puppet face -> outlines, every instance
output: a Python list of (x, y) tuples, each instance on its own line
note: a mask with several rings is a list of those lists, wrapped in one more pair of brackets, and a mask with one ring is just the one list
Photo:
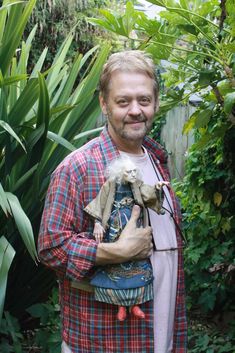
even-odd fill
[(135, 169), (129, 169), (125, 170), (125, 171), (123, 175), (123, 178), (125, 182), (134, 183), (136, 181), (137, 177), (137, 170)]

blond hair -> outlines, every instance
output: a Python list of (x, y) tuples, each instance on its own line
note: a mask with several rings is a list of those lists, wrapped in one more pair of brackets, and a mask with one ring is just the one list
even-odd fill
[(111, 55), (106, 63), (103, 68), (100, 78), (99, 86), (100, 94), (106, 102), (108, 96), (109, 90), (109, 85), (111, 78), (112, 73), (116, 71), (127, 72), (134, 72), (143, 73), (150, 77), (153, 81), (154, 85), (154, 92), (156, 100), (157, 101), (159, 89), (158, 88), (158, 84), (156, 75), (156, 71), (154, 63), (152, 59), (146, 52), (138, 50), (125, 50), (127, 51), (118, 52)]

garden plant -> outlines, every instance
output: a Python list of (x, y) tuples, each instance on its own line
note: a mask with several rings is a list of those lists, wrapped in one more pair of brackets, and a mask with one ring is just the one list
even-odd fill
[[(0, 211), (1, 215), (0, 220), (0, 281), (1, 285), (0, 298), (0, 320), (4, 319), (1, 334), (5, 332), (4, 328), (12, 326), (12, 315), (17, 317), (20, 321), (24, 319), (27, 307), (36, 302), (47, 298), (55, 279), (38, 261), (35, 244), (45, 196), (51, 173), (63, 158), (67, 154), (83, 144), (91, 133), (95, 133), (100, 130), (95, 124), (100, 113), (96, 89), (100, 71), (110, 50), (108, 45), (92, 47), (85, 55), (80, 54), (77, 47), (77, 55), (71, 61), (67, 54), (73, 42), (76, 26), (72, 29), (59, 48), (54, 57), (51, 65), (46, 71), (42, 71), (48, 50), (46, 46), (33, 66), (29, 71), (27, 65), (33, 40), (38, 26), (33, 27), (25, 42), (21, 39), (28, 20), (36, 4), (36, 0), (22, 1), (3, 0), (0, 9), (0, 146)], [(2, 340), (0, 350), (6, 351), (8, 344)], [(17, 337), (13, 334), (14, 330), (10, 330), (13, 342), (17, 342)], [(12, 351), (17, 352), (16, 344)], [(87, 70), (83, 70), (85, 64)]]

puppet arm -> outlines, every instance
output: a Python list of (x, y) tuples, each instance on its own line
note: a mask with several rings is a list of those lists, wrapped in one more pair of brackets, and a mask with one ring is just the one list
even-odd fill
[(93, 232), (93, 234), (97, 242), (100, 243), (103, 239), (104, 233), (105, 231), (100, 221), (99, 220), (95, 220)]
[(95, 198), (84, 208), (84, 211), (90, 215), (94, 220), (96, 220), (100, 221), (101, 224), (102, 222), (104, 209), (107, 201), (107, 199), (109, 192), (109, 181), (106, 181), (102, 186), (99, 192)]
[(169, 182), (165, 181), (159, 181), (155, 184), (155, 188), (158, 190), (162, 190), (163, 186), (168, 186), (171, 184)]
[(164, 210), (163, 212), (162, 207), (164, 198), (164, 194), (162, 189), (164, 185), (168, 186), (170, 182), (163, 181), (159, 181), (161, 182), (157, 182), (154, 186), (151, 186), (146, 184), (142, 184), (140, 188), (142, 198), (145, 206), (150, 208), (152, 209), (159, 214), (163, 214)]

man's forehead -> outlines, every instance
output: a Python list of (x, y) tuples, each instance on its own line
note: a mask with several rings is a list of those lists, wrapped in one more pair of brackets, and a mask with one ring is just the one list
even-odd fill
[(143, 72), (127, 71), (123, 71), (119, 70), (111, 73), (110, 78), (109, 85), (111, 88), (113, 84), (114, 86), (116, 82), (120, 83), (120, 82), (124, 85), (126, 84), (127, 86), (130, 82), (130, 80), (140, 80), (144, 82), (148, 82), (152, 85), (150, 86), (154, 85), (154, 79), (149, 76), (145, 73)]

